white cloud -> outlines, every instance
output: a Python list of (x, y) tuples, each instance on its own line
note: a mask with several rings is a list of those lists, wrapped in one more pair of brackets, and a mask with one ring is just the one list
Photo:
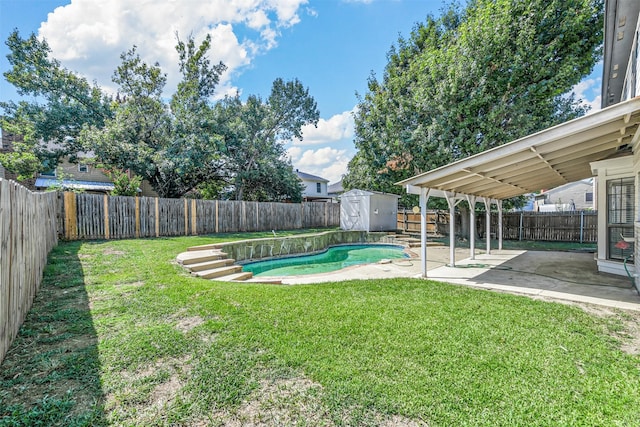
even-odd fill
[(323, 119), (319, 120), (317, 127), (310, 125), (302, 127), (303, 136), (303, 140), (294, 140), (293, 145), (310, 145), (325, 144), (331, 142), (352, 138), (354, 134), (354, 128), (353, 111), (347, 111), (340, 114), (335, 115), (327, 120)]
[(346, 172), (350, 157), (345, 149), (338, 149), (330, 147), (325, 147), (315, 150), (311, 149), (305, 150), (297, 146), (293, 146), (288, 149), (288, 154), (291, 158), (294, 166), (302, 171), (323, 177), (327, 179), (332, 183), (339, 181)]
[[(353, 110), (337, 114), (327, 119), (320, 119), (317, 128), (313, 126), (303, 126), (303, 140), (293, 140), (288, 150), (288, 155), (292, 160), (293, 166), (305, 172), (326, 178), (332, 183), (338, 182), (347, 171), (348, 163), (353, 155), (352, 143), (354, 134)], [(314, 149), (305, 148), (312, 145), (318, 147)]]
[(211, 63), (224, 62), (228, 69), (222, 77), (221, 88), (233, 92), (228, 80), (234, 71), (251, 63), (253, 57), (276, 46), (280, 29), (297, 24), (300, 20), (298, 13), (309, 0), (139, 0), (134, 2), (129, 0), (71, 0), (70, 4), (54, 9), (39, 29), (39, 35), (47, 39), (54, 57), (60, 60), (64, 66), (85, 76), (91, 81), (95, 80), (104, 87), (109, 88), (113, 72), (120, 63), (119, 55), (137, 45), (140, 56), (151, 65), (157, 62), (168, 75), (167, 94), (173, 93), (179, 79), (177, 64), (176, 41), (176, 31), (182, 40), (192, 35), (198, 43), (209, 33), (212, 37)]
[(581, 105), (590, 107), (589, 112), (599, 111), (601, 107), (601, 98), (600, 91), (602, 79), (600, 78), (589, 78), (582, 81), (573, 87), (572, 90), (577, 99), (582, 100)]

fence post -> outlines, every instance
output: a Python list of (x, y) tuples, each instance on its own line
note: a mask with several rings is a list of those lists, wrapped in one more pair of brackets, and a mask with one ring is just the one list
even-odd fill
[[(408, 230), (408, 219), (407, 210), (405, 209), (403, 209), (403, 232), (407, 232)], [(425, 215), (428, 215), (428, 212), (426, 212)]]
[(159, 237), (160, 235), (159, 206), (159, 200), (156, 196), (155, 201), (155, 229), (156, 237)]
[(136, 195), (135, 202), (135, 232), (136, 238), (140, 238), (140, 198)]
[(108, 198), (109, 196), (105, 194), (103, 198), (104, 212), (104, 227), (105, 239), (109, 239), (110, 238), (109, 225), (109, 210), (108, 205), (109, 207)]
[(192, 235), (197, 235), (197, 208), (196, 199), (192, 199), (191, 204), (191, 216), (192, 220), (191, 224), (192, 228)]
[(523, 211), (520, 212), (519, 230), (519, 240), (522, 241), (523, 229)]
[(328, 227), (329, 208), (329, 202), (327, 202), (325, 206), (324, 213), (324, 226), (327, 227)]
[(580, 244), (584, 243), (583, 242), (584, 226), (584, 211), (581, 211), (580, 214)]
[(215, 202), (215, 233), (217, 234), (219, 231), (219, 202), (217, 199)]
[(64, 195), (65, 226), (65, 236), (67, 240), (75, 240), (77, 237), (77, 216), (76, 201), (76, 197), (75, 193), (71, 192), (65, 192)]
[(186, 198), (184, 198), (184, 222), (185, 220), (184, 230), (185, 236), (187, 236), (189, 227), (188, 226), (189, 221), (188, 208), (188, 202)]

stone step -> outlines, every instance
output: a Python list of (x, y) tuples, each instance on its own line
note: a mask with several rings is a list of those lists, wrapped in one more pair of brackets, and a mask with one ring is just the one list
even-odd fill
[(189, 247), (188, 246), (187, 251), (192, 252), (192, 251), (211, 250), (219, 249), (223, 246), (220, 244), (204, 244), (206, 245), (201, 245)]
[(202, 250), (200, 251), (189, 251), (178, 254), (176, 258), (179, 264), (185, 265), (189, 265), (194, 264), (226, 258), (228, 256), (219, 250)]
[[(428, 247), (435, 247), (444, 246), (444, 244), (440, 242), (430, 242), (428, 241), (426, 245)], [(421, 245), (420, 241), (416, 242), (409, 243), (409, 248), (419, 248)]]
[(242, 267), (238, 265), (230, 265), (232, 266), (227, 266), (206, 270), (196, 272), (192, 272), (192, 275), (206, 279), (211, 279), (229, 275), (236, 273), (241, 272)]
[(404, 241), (402, 242), (412, 243), (419, 242), (422, 240), (411, 237), (399, 236), (401, 237), (396, 237), (395, 240)]
[(253, 273), (249, 272), (237, 272), (239, 273), (234, 273), (229, 275), (221, 276), (222, 277), (213, 278), (210, 280), (223, 281), (244, 281), (249, 279), (253, 277)]
[(220, 259), (207, 261), (199, 263), (186, 265), (184, 266), (193, 272), (208, 270), (229, 265), (233, 264), (235, 261), (234, 259), (224, 258), (225, 259)]

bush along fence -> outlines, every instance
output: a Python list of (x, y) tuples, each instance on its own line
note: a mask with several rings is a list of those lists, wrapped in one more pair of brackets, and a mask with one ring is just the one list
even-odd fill
[(0, 179), (0, 364), (3, 359), (18, 331), (32, 303), (34, 297), (40, 285), (48, 254), (57, 244), (56, 212), (57, 198), (56, 193), (34, 193), (11, 181)]
[(193, 235), (221, 233), (262, 231), (328, 227), (337, 227), (340, 223), (340, 204), (313, 202), (297, 204), (207, 200), (112, 196), (65, 192), (58, 195), (59, 222), (58, 227), (60, 237), (67, 240), (90, 239), (109, 239)]

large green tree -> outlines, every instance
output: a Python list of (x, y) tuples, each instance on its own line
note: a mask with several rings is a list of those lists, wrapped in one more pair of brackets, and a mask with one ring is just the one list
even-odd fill
[(316, 125), (319, 119), (319, 113), (316, 102), (298, 79), (286, 82), (277, 78), (273, 83), (270, 95), (266, 101), (255, 95), (250, 95), (244, 103), (238, 95), (226, 98), (217, 105), (215, 109), (217, 128), (224, 141), (224, 154), (226, 181), (227, 196), (237, 200), (282, 200), (301, 201), (302, 186), (294, 172), (291, 163), (286, 158), (284, 142), (294, 138), (303, 139), (302, 126), (309, 124)]
[(53, 169), (62, 156), (73, 158), (81, 151), (91, 151), (95, 156), (95, 161), (110, 170), (130, 171), (147, 180), (161, 197), (179, 197), (197, 189), (201, 195), (234, 198), (240, 200), (301, 200), (301, 185), (285, 155), (284, 142), (293, 138), (302, 138), (302, 126), (317, 123), (319, 116), (316, 103), (299, 81), (274, 80), (269, 99), (251, 96), (244, 103), (237, 97), (228, 97), (216, 105), (212, 99), (221, 74), (226, 68), (222, 63), (212, 64), (208, 58), (212, 40), (208, 37), (198, 46), (191, 37), (185, 42), (179, 40), (176, 46), (182, 78), (175, 93), (167, 100), (164, 95), (166, 76), (157, 64), (149, 65), (142, 61), (135, 47), (121, 55), (121, 62), (112, 79), (119, 86), (116, 98), (107, 97), (101, 89), (63, 68), (57, 60), (51, 58), (47, 43), (32, 36), (23, 40), (16, 30), (8, 40), (12, 68), (4, 76), (17, 87), (20, 94), (33, 96), (32, 101), (0, 103), (4, 111), (1, 124), (4, 130), (24, 136), (24, 142), (15, 144), (16, 151), (0, 159), (6, 167), (27, 177), (41, 169)]
[(115, 115), (101, 127), (96, 126), (86, 127), (82, 135), (85, 148), (93, 150), (99, 162), (124, 170), (129, 170), (149, 181), (154, 190), (162, 197), (180, 197), (219, 173), (222, 166), (220, 159), (220, 138), (216, 132), (213, 117), (213, 105), (210, 100), (221, 74), (226, 68), (222, 63), (212, 64), (206, 55), (212, 44), (208, 36), (198, 47), (192, 37), (185, 42), (179, 41), (176, 47), (179, 54), (182, 79), (167, 105), (163, 98), (163, 89), (167, 79), (157, 64), (150, 66), (142, 61), (134, 48), (121, 56), (122, 63), (114, 74), (113, 80), (119, 87), (120, 100), (114, 104)]
[(104, 95), (98, 86), (89, 84), (87, 80), (62, 67), (59, 61), (51, 58), (49, 46), (45, 40), (40, 40), (33, 34), (24, 40), (17, 30), (13, 30), (6, 42), (11, 54), (7, 55), (11, 68), (3, 74), (6, 80), (15, 86), (19, 95), (29, 96), (31, 100), (0, 102), (3, 113), (0, 117), (0, 127), (5, 131), (23, 137), (23, 141), (15, 143), (13, 153), (0, 154), (0, 162), (8, 169), (17, 173), (22, 177), (30, 177), (37, 171), (55, 169), (60, 157), (67, 156), (73, 161), (82, 148), (79, 139), (79, 135), (84, 125), (103, 126), (106, 120), (112, 118), (111, 99)]
[(390, 50), (382, 81), (370, 76), (367, 93), (360, 100), (355, 119), (357, 153), (350, 163), (344, 182), (346, 188), (358, 187), (399, 193), (401, 189), (393, 184), (398, 181), (502, 144), (534, 132), (584, 114), (585, 110), (569, 93), (572, 87), (589, 74), (601, 55), (603, 5), (601, 0), (470, 0), (465, 8), (450, 7), (438, 17), (431, 17), (415, 27), (408, 39), (402, 39)]

